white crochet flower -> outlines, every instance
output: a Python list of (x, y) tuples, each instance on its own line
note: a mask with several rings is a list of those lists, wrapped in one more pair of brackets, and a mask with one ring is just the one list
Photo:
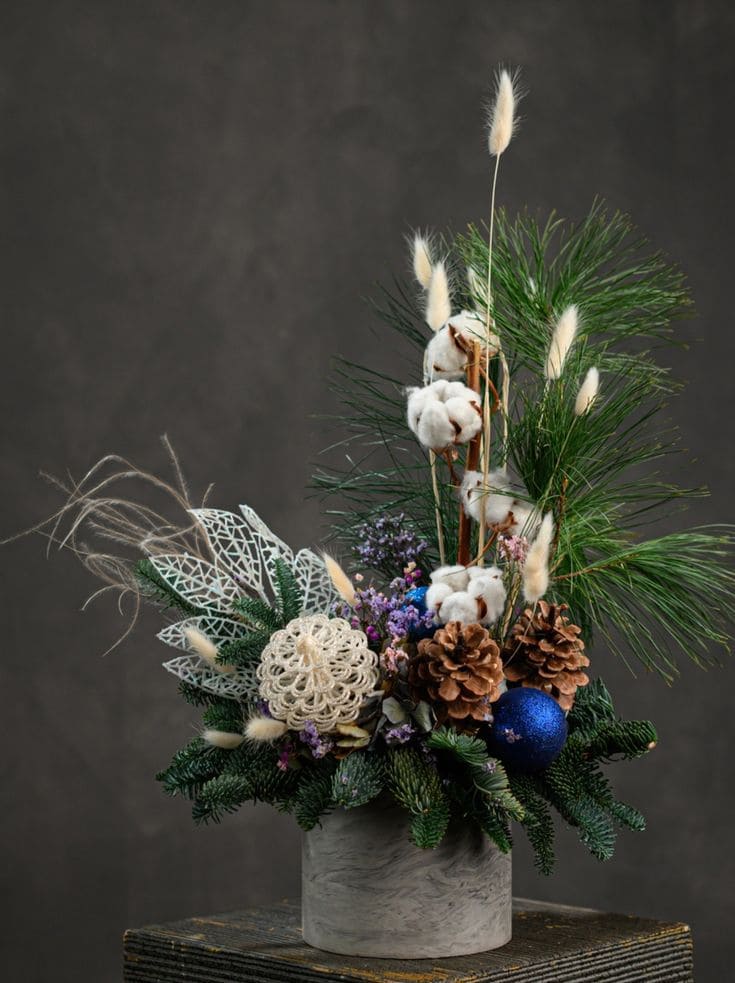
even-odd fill
[[(485, 323), (479, 314), (464, 310), (458, 314), (450, 317), (446, 324), (434, 335), (427, 345), (425, 361), (427, 375), (433, 379), (461, 379), (465, 372), (472, 343), (479, 342), (485, 347)], [(489, 337), (489, 355), (495, 355), (499, 349), (499, 339), (492, 332)]]
[(462, 383), (439, 380), (426, 387), (408, 389), (407, 424), (423, 446), (436, 451), (442, 451), (453, 444), (465, 444), (481, 430), (482, 422), (480, 396)]
[(292, 620), (285, 628), (274, 633), (263, 651), (257, 673), (261, 697), (268, 702), (270, 712), (275, 719), (284, 721), (290, 729), (298, 729), (311, 720), (321, 734), (336, 730), (337, 724), (348, 724), (354, 722), (366, 697), (376, 689), (379, 679), (377, 655), (369, 649), (365, 633), (352, 629), (347, 621), (322, 615), (312, 615)]

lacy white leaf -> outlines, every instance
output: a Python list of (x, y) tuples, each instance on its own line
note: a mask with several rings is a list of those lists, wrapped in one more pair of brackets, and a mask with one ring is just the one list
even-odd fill
[(323, 560), (310, 549), (302, 549), (298, 553), (293, 564), (293, 570), (303, 598), (303, 614), (329, 613), (334, 602), (338, 600), (338, 596), (327, 570)]
[(236, 582), (224, 574), (220, 575), (212, 564), (192, 555), (184, 553), (153, 556), (149, 558), (156, 572), (182, 597), (195, 606), (218, 610), (229, 609), (231, 602), (241, 594)]
[(209, 667), (196, 655), (186, 655), (177, 657), (162, 664), (165, 669), (186, 683), (222, 697), (239, 700), (255, 701), (258, 697), (259, 685), (254, 669), (240, 669), (230, 673), (221, 673)]
[(202, 615), (193, 617), (168, 625), (158, 633), (157, 638), (169, 646), (186, 651), (193, 651), (185, 635), (185, 630), (191, 628), (198, 629), (217, 646), (241, 637), (244, 633), (244, 627), (242, 623), (230, 619), (208, 615)]
[(203, 528), (213, 555), (215, 566), (221, 576), (234, 577), (246, 589), (259, 595), (263, 600), (270, 601), (274, 595), (274, 583), (275, 561), (279, 558), (290, 565), (294, 562), (292, 550), (270, 530), (249, 506), (240, 506), (242, 517), (229, 511), (207, 508), (190, 511)]

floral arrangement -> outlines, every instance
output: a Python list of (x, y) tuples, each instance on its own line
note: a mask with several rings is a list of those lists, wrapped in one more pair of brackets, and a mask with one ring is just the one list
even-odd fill
[[(487, 129), (493, 170), (489, 227), (445, 238), (416, 234), (411, 245), (416, 287), (399, 281), (377, 306), (412, 368), (412, 377), (395, 379), (344, 361), (335, 384), (346, 405), (348, 456), (319, 470), (314, 484), (336, 503), (329, 512), (342, 561), (304, 549), (295, 553), (246, 505), (237, 513), (192, 505), (175, 456), (176, 482), (172, 486), (118, 458), (105, 458), (80, 484), (61, 484), (69, 496), (50, 536), (75, 550), (105, 582), (174, 615), (157, 637), (179, 653), (163, 665), (179, 679), (183, 698), (204, 710), (202, 728), (158, 777), (167, 793), (191, 799), (196, 822), (218, 821), (247, 801), (264, 801), (293, 814), (302, 828), (311, 830), (330, 809), (354, 809), (387, 794), (411, 815), (410, 838), (417, 847), (436, 848), (453, 818), (476, 825), (504, 851), (511, 849), (511, 822), (523, 825), (544, 873), (553, 867), (554, 811), (573, 827), (595, 857), (611, 857), (617, 828), (644, 829), (642, 813), (616, 799), (603, 768), (611, 761), (641, 757), (657, 744), (651, 722), (621, 720), (597, 671), (615, 654), (673, 680), (677, 651), (706, 667), (712, 644), (725, 646), (735, 584), (727, 562), (732, 540), (728, 529), (681, 530), (646, 540), (637, 533), (644, 520), (671, 516), (691, 491), (660, 480), (654, 467), (674, 449), (674, 436), (656, 424), (676, 386), (652, 351), (677, 340), (672, 324), (689, 306), (681, 274), (637, 236), (627, 219), (596, 204), (581, 224), (508, 217), (494, 206), (499, 166), (515, 131), (517, 94), (513, 77), (501, 71)], [(148, 505), (120, 497), (109, 486), (128, 477), (141, 479), (172, 497), (186, 519), (169, 520)], [(82, 533), (138, 551), (139, 559), (81, 543)], [(604, 639), (606, 651), (590, 656), (593, 633)]]

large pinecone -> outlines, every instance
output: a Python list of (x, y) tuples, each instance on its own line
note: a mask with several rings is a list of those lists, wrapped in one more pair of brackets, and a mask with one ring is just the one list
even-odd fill
[(503, 672), (499, 648), (486, 629), (477, 623), (464, 626), (455, 620), (438, 629), (433, 636), (419, 642), (417, 654), (409, 662), (408, 676), (412, 697), (417, 700), (426, 700), (432, 705), (440, 725), (448, 721), (469, 728), (491, 718), (490, 704), (499, 698)]
[(584, 641), (579, 637), (581, 629), (570, 622), (564, 613), (568, 606), (550, 604), (541, 600), (534, 611), (527, 608), (512, 629), (503, 649), (504, 673), (508, 681), (544, 690), (555, 698), (564, 710), (571, 710), (577, 688), (589, 683), (589, 677), (581, 670), (590, 664), (584, 652)]

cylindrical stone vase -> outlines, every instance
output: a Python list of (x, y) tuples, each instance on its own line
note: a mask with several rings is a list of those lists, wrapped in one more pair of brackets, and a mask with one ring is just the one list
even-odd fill
[(380, 799), (368, 805), (349, 810), (339, 809), (322, 818), (321, 825), (304, 834), (302, 852), (302, 909), (304, 941), (314, 947), (344, 955), (390, 958), (439, 958), (483, 952), (506, 944), (511, 939), (511, 854), (503, 854), (475, 825), (452, 822), (442, 843), (434, 850), (419, 849), (409, 841), (410, 816), (388, 799)]

